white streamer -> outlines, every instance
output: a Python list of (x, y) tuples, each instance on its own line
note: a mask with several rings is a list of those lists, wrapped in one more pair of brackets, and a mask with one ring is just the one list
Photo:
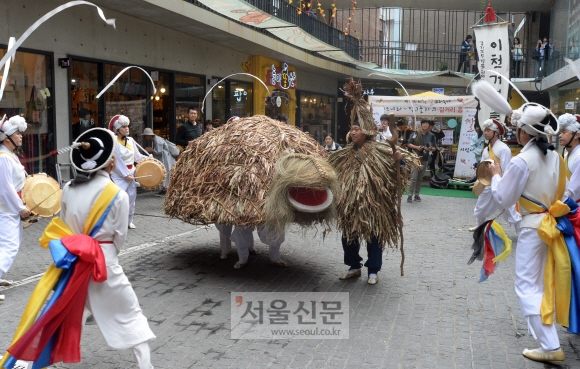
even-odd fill
[[(409, 97), (411, 97), (405, 88), (404, 87), (400, 82), (393, 78), (385, 74), (379, 73), (372, 73), (367, 76), (377, 75), (381, 76), (386, 77), (392, 80), (401, 86), (401, 87), (407, 95)], [(411, 104), (413, 110), (414, 118), (414, 123), (416, 126), (417, 122), (417, 119), (414, 106), (412, 99), (413, 98), (410, 98), (409, 101)]]
[(7, 52), (0, 61), (0, 68), (5, 67), (4, 70), (2, 83), (0, 86), (0, 101), (2, 98), (7, 79), (10, 64), (8, 60), (11, 58), (13, 62), (16, 51), (25, 40), (43, 23), (61, 11), (76, 5), (90, 5), (96, 7), (99, 15), (107, 24), (112, 25), (116, 30), (115, 19), (107, 19), (104, 15), (103, 11), (96, 5), (87, 1), (71, 1), (56, 8), (49, 12), (39, 19), (24, 32), (20, 38), (16, 42), (12, 36), (10, 39)]
[(204, 104), (207, 97), (212, 90), (223, 81), (232, 76), (237, 75), (247, 75), (252, 77), (256, 79), (261, 82), (268, 92), (269, 94), (269, 90), (266, 84), (258, 77), (252, 74), (248, 73), (235, 73), (225, 77), (212, 86), (208, 92), (206, 94), (202, 102), (201, 112), (203, 113), (204, 111)]
[(157, 91), (154, 82), (152, 78), (143, 68), (136, 66), (129, 66), (125, 68), (115, 76), (115, 77), (96, 97), (97, 100), (107, 89), (111, 87), (122, 74), (126, 71), (131, 68), (137, 68), (144, 72), (147, 76), (151, 82), (153, 89), (153, 94), (155, 95)]
[[(486, 70), (486, 72), (490, 72), (496, 74), (508, 82), (515, 91), (519, 93), (522, 98), (525, 102), (525, 103), (529, 103), (529, 102), (525, 96), (515, 85), (515, 84), (510, 81), (510, 79), (499, 73), (495, 71), (491, 70)], [(470, 82), (466, 88), (466, 91), (468, 91), (470, 86), (475, 80), (475, 78), (481, 73), (477, 73), (474, 77)]]

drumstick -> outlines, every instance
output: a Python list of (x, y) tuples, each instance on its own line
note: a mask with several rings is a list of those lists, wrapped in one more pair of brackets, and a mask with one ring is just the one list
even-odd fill
[(47, 197), (41, 201), (35, 206), (31, 209), (29, 211), (31, 212), (37, 208), (44, 202), (49, 198), (55, 194), (62, 189), (59, 188)]
[(142, 178), (150, 177), (153, 175), (143, 175), (145, 176), (133, 177), (133, 179), (137, 179)]

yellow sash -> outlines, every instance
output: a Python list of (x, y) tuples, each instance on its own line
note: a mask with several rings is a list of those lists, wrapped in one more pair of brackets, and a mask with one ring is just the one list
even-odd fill
[(561, 231), (556, 228), (557, 224), (556, 218), (564, 216), (571, 211), (561, 200), (566, 187), (566, 163), (559, 155), (559, 172), (558, 185), (554, 202), (547, 210), (541, 206), (523, 197), (519, 199), (520, 206), (532, 213), (546, 213), (538, 229), (538, 236), (548, 245), (548, 249), (544, 272), (544, 291), (540, 313), (542, 317), (543, 324), (552, 325), (555, 310), (557, 323), (565, 327), (569, 327), (569, 312), (571, 289), (571, 262), (565, 241)]
[(566, 154), (566, 177), (569, 181), (570, 180), (572, 172), (570, 171), (569, 166), (568, 164), (569, 160), (570, 153), (569, 152), (567, 156)]
[(488, 151), (490, 158), (494, 160), (497, 163), (501, 165), (501, 161), (493, 151), (491, 145), (492, 144), (488, 144)]
[[(51, 264), (40, 280), (34, 290), (25, 309), (19, 324), (15, 332), (11, 345), (15, 343), (23, 334), (27, 332), (34, 323), (41, 309), (58, 281), (63, 270)], [(116, 184), (110, 182), (105, 188), (93, 206), (88, 216), (83, 229), (83, 234), (88, 234), (99, 220), (120, 189)], [(64, 237), (73, 235), (73, 233), (65, 222), (56, 216), (49, 224), (39, 240), (40, 244), (43, 248), (48, 248), (48, 244), (51, 240), (60, 239)], [(10, 355), (6, 352), (0, 363), (2, 369), (4, 364)]]
[(12, 155), (9, 155), (11, 154), (3, 151), (0, 151), (0, 155), (5, 154), (3, 155), (7, 155), (17, 162), (17, 163), (21, 165), (20, 161)]
[(117, 141), (121, 146), (124, 146), (131, 151), (134, 151), (134, 149), (132, 145), (128, 140), (126, 141), (118, 136)]

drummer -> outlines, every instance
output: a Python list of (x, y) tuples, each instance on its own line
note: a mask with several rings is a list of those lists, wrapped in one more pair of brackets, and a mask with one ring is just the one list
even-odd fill
[(146, 141), (152, 145), (152, 147), (147, 146), (145, 149), (148, 152), (153, 155), (154, 158), (162, 162), (165, 167), (166, 171), (166, 177), (163, 183), (161, 190), (159, 191), (159, 195), (165, 194), (169, 182), (171, 169), (175, 163), (175, 159), (169, 151), (168, 145), (164, 139), (156, 135), (151, 128), (145, 128), (144, 132), (140, 135), (145, 137)]
[(123, 115), (116, 115), (109, 121), (109, 129), (117, 135), (117, 139), (118, 145), (116, 145), (115, 152), (117, 158), (115, 167), (111, 173), (111, 180), (128, 194), (130, 206), (129, 213), (129, 222), (128, 229), (136, 229), (133, 220), (135, 211), (136, 193), (136, 187), (139, 187), (139, 183), (135, 181), (134, 177), (135, 167), (135, 162), (144, 159), (144, 156), (139, 153), (137, 144), (129, 134), (129, 128), (130, 122), (129, 118)]
[[(0, 189), (0, 233), (0, 286), (6, 286), (12, 283), (3, 279), (14, 261), (22, 239), (23, 228), (20, 219), (28, 217), (31, 213), (21, 199), (20, 192), (24, 186), (27, 175), (24, 168), (13, 151), (22, 145), (22, 133), (27, 129), (27, 123), (23, 117), (15, 116), (7, 120), (5, 115), (0, 124)], [(4, 295), (0, 295), (0, 301), (4, 300)]]

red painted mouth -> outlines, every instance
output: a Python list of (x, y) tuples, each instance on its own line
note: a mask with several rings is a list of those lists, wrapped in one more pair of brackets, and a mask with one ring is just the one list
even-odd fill
[(316, 213), (324, 210), (329, 207), (332, 202), (333, 195), (330, 189), (318, 190), (307, 188), (293, 187), (288, 190), (288, 199), (294, 208), (299, 211), (311, 213)]

